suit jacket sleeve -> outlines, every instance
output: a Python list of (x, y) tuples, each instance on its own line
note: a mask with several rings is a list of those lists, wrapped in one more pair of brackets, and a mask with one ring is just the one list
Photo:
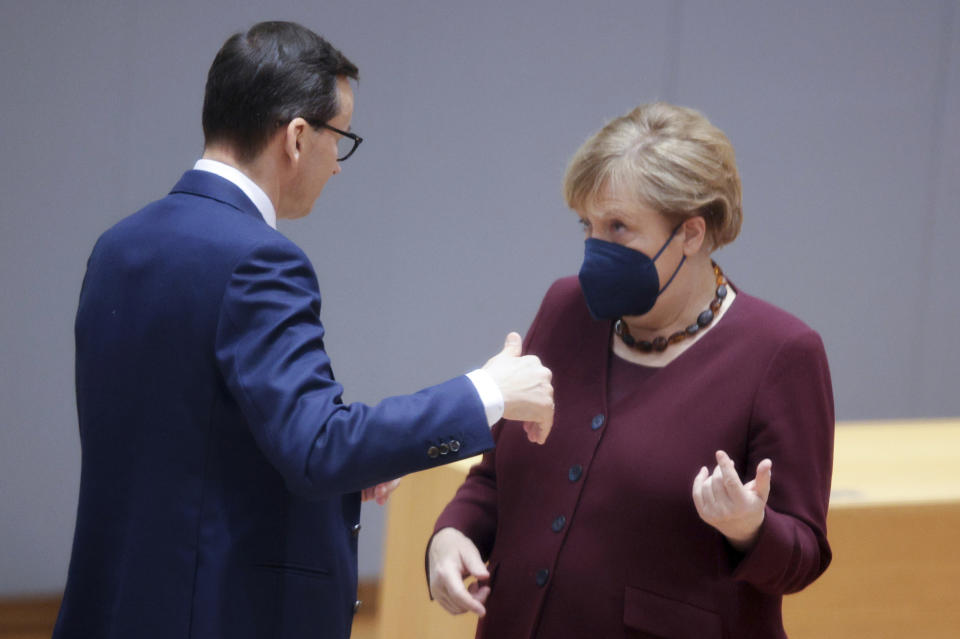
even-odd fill
[(764, 457), (773, 460), (771, 490), (758, 540), (738, 564), (733, 576), (765, 592), (783, 594), (799, 591), (825, 571), (832, 557), (826, 536), (826, 516), (829, 499), (833, 449), (834, 417), (832, 388), (825, 351), (818, 335), (812, 329), (784, 343), (772, 359), (754, 403), (748, 455), (749, 473), (755, 471), (757, 465)]
[[(482, 403), (471, 383), (464, 375), (411, 395), (387, 398), (375, 406), (342, 403), (342, 387), (335, 381), (323, 343), (324, 330), (319, 319), (320, 297), (315, 275), (307, 257), (292, 243), (280, 237), (256, 246), (236, 264), (224, 291), (216, 339), (216, 363), (232, 396), (236, 399), (260, 448), (284, 477), (291, 490), (312, 497), (328, 497), (355, 491), (400, 475), (475, 455), (493, 446)], [(453, 441), (459, 442), (459, 450), (431, 459), (428, 448)]]
[[(457, 529), (474, 542), (485, 561), (488, 557), (494, 545), (498, 520), (496, 466), (495, 448), (485, 453), (481, 461), (471, 469), (467, 477), (451, 501), (442, 512), (435, 523), (434, 534), (445, 527), (452, 527)], [(524, 339), (524, 354), (540, 354), (538, 347), (538, 336), (543, 317), (552, 304), (548, 301), (556, 289), (555, 285), (548, 292)], [(509, 428), (508, 420), (502, 420), (493, 427), (493, 435), (495, 442), (504, 427)]]

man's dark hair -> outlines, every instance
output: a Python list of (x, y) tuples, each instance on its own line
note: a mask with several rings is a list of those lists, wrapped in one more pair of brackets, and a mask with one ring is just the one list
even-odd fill
[(241, 162), (251, 161), (262, 151), (277, 128), (300, 116), (312, 122), (326, 122), (337, 115), (339, 109), (336, 79), (341, 76), (357, 80), (358, 68), (323, 38), (299, 24), (288, 22), (260, 22), (244, 33), (237, 33), (227, 40), (217, 54), (209, 70), (205, 92), (202, 121), (206, 145), (217, 143), (228, 143)]

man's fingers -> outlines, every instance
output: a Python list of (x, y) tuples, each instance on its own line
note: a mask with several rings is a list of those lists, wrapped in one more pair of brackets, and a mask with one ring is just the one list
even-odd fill
[(396, 488), (400, 482), (400, 478), (396, 479), (363, 489), (361, 494), (363, 503), (374, 498), (378, 504), (382, 506), (386, 503), (389, 497)]
[(382, 506), (386, 503), (392, 490), (387, 485), (381, 484), (376, 487), (376, 492), (375, 499), (377, 504)]
[(502, 353), (509, 356), (518, 357), (522, 354), (522, 337), (516, 332), (510, 332), (506, 337), (504, 346)]
[(545, 423), (526, 421), (523, 424), (523, 428), (527, 435), (528, 440), (534, 443), (541, 444), (545, 443), (550, 432), (552, 424), (552, 418), (550, 422)]
[(544, 422), (538, 424), (538, 431), (540, 436), (539, 443), (543, 445), (546, 441), (550, 433), (552, 428), (553, 417), (553, 413), (551, 410), (550, 418), (548, 421)]
[(531, 442), (537, 443), (539, 437), (537, 432), (538, 424), (534, 422), (526, 421), (521, 425), (523, 429), (527, 435), (528, 440)]

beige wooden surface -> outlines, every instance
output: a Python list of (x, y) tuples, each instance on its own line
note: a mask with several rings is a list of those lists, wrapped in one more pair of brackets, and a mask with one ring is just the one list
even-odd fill
[(835, 458), (831, 506), (839, 507), (952, 501), (960, 502), (960, 419), (932, 419), (928, 420), (849, 422), (837, 424), (835, 440)]
[(784, 600), (784, 623), (792, 639), (887, 638), (957, 639), (960, 635), (960, 451), (960, 419), (848, 423), (837, 426), (832, 500), (828, 521), (828, 537), (834, 552), (833, 564), (816, 583)]
[(406, 476), (391, 497), (388, 506), (383, 576), (380, 591), (378, 630), (380, 639), (468, 639), (474, 637), (477, 616), (470, 614), (451, 616), (437, 604), (429, 600), (424, 568), (424, 551), (437, 517), (464, 479), (471, 465), (481, 458), (475, 458)]
[[(827, 533), (834, 551), (834, 562), (823, 577), (805, 590), (784, 599), (784, 624), (792, 639), (916, 637), (926, 639), (960, 639), (960, 496), (960, 419), (847, 423), (837, 425), (832, 498)], [(378, 629), (380, 639), (468, 639), (473, 636), (476, 618), (471, 615), (449, 616), (436, 604), (428, 601), (424, 577), (423, 552), (435, 519), (463, 479), (472, 462), (459, 463), (407, 477), (390, 500)]]

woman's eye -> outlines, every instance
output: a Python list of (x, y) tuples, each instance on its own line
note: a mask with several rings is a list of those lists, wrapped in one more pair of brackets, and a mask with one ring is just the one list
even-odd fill
[(627, 228), (625, 224), (619, 221), (615, 221), (611, 222), (610, 227), (612, 231), (616, 232), (620, 232), (626, 230)]
[(579, 217), (578, 222), (578, 223), (583, 231), (589, 231), (591, 227), (591, 225), (589, 221), (585, 219)]

